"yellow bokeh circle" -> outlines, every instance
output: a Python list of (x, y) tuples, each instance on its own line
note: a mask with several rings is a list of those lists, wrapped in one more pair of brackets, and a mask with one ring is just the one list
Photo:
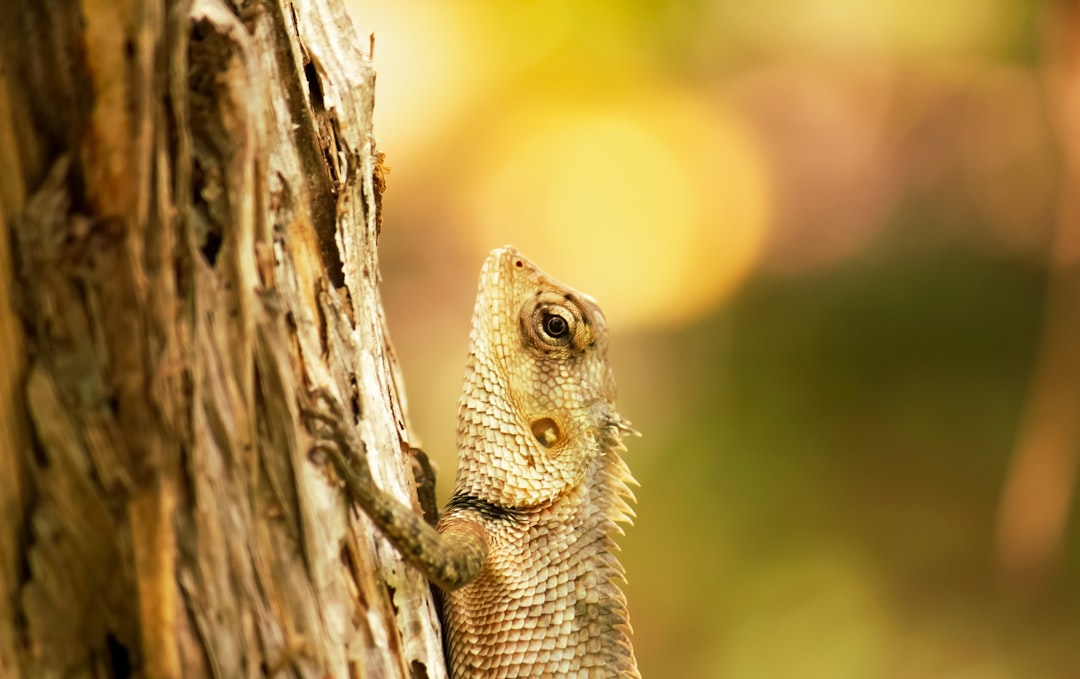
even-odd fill
[(759, 154), (749, 135), (730, 112), (716, 105), (707, 107), (691, 97), (666, 91), (616, 104), (535, 103), (508, 114), (480, 143), (481, 173), (468, 206), (479, 250), (511, 242), (553, 275), (597, 298), (618, 327), (624, 328), (685, 320), (720, 304), (756, 262), (766, 232), (768, 191)]

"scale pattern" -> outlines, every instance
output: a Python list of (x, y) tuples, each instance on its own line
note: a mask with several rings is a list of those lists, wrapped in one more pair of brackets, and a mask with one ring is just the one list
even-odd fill
[[(624, 579), (613, 538), (632, 517), (630, 484), (635, 483), (619, 453), (623, 451), (622, 436), (633, 431), (614, 410), (615, 382), (606, 357), (606, 322), (594, 300), (549, 278), (511, 247), (492, 252), (481, 273), (468, 361), (461, 399), (458, 436), (459, 466), (455, 495), (438, 528), (444, 535), (478, 523), (487, 542), (487, 559), (477, 579), (446, 594), (446, 630), (449, 665), (453, 677), (639, 677), (633, 652), (626, 601), (619, 585)], [(545, 333), (551, 315), (564, 315), (570, 337), (559, 343)]]
[(445, 591), (445, 635), (450, 672), (454, 679), (532, 677), (640, 678), (632, 647), (626, 602), (620, 586), (624, 579), (613, 539), (632, 518), (632, 477), (621, 456), (624, 435), (635, 433), (615, 410), (615, 380), (606, 356), (606, 320), (593, 299), (549, 278), (512, 248), (502, 248), (488, 256), (481, 273), (460, 404), (458, 431), (459, 464), (454, 495), (436, 531), (417, 513), (376, 486), (355, 426), (339, 401), (322, 392), (330, 411), (306, 408), (320, 433), (315, 448), (326, 452), (352, 499), (395, 545), (405, 559)]

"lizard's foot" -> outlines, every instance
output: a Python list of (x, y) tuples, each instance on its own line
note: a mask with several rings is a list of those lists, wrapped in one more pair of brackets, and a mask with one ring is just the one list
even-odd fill
[(347, 418), (344, 407), (340, 400), (326, 387), (316, 387), (310, 391), (307, 398), (301, 400), (301, 411), (303, 416), (319, 424), (325, 425), (329, 428), (339, 428), (343, 425)]
[(376, 490), (366, 455), (366, 446), (359, 436), (350, 416), (340, 401), (328, 389), (320, 388), (312, 391), (306, 401), (301, 404), (302, 414), (308, 421), (315, 440), (309, 453), (309, 459), (316, 464), (321, 464), (328, 458), (352, 500), (363, 507), (369, 507)]
[(323, 386), (311, 391), (308, 399), (301, 403), (301, 413), (308, 421), (312, 432), (316, 439), (311, 448), (311, 454), (320, 453), (328, 454), (339, 470), (343, 465), (347, 465), (346, 460), (354, 460), (360, 462), (363, 467), (366, 455), (366, 446), (359, 437), (344, 406), (338, 398)]

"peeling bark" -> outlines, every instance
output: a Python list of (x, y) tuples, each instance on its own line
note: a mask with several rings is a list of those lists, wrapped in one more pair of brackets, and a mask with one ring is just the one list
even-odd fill
[(58, 3), (15, 0), (0, 28), (0, 320), (0, 636), (0, 677), (445, 676), (437, 619), (428, 586), (345, 500), (329, 470), (309, 460), (310, 439), (299, 408), (310, 388), (324, 385), (352, 405), (378, 481), (407, 502), (417, 503), (399, 376), (377, 292), (378, 203), (382, 182), (371, 129), (374, 75), (357, 31), (336, 0), (270, 1), (239, 6), (220, 0), (87, 0)]

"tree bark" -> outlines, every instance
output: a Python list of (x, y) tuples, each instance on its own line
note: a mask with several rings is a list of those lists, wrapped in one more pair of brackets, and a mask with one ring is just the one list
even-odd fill
[(0, 677), (445, 676), (437, 619), (427, 583), (348, 505), (328, 468), (308, 458), (311, 441), (300, 410), (311, 387), (326, 387), (352, 405), (378, 481), (407, 502), (416, 502), (400, 381), (377, 292), (376, 246), (382, 177), (371, 129), (374, 74), (356, 31), (338, 0), (255, 0), (239, 7), (224, 0), (9, 0), (0, 32), (0, 347)]

